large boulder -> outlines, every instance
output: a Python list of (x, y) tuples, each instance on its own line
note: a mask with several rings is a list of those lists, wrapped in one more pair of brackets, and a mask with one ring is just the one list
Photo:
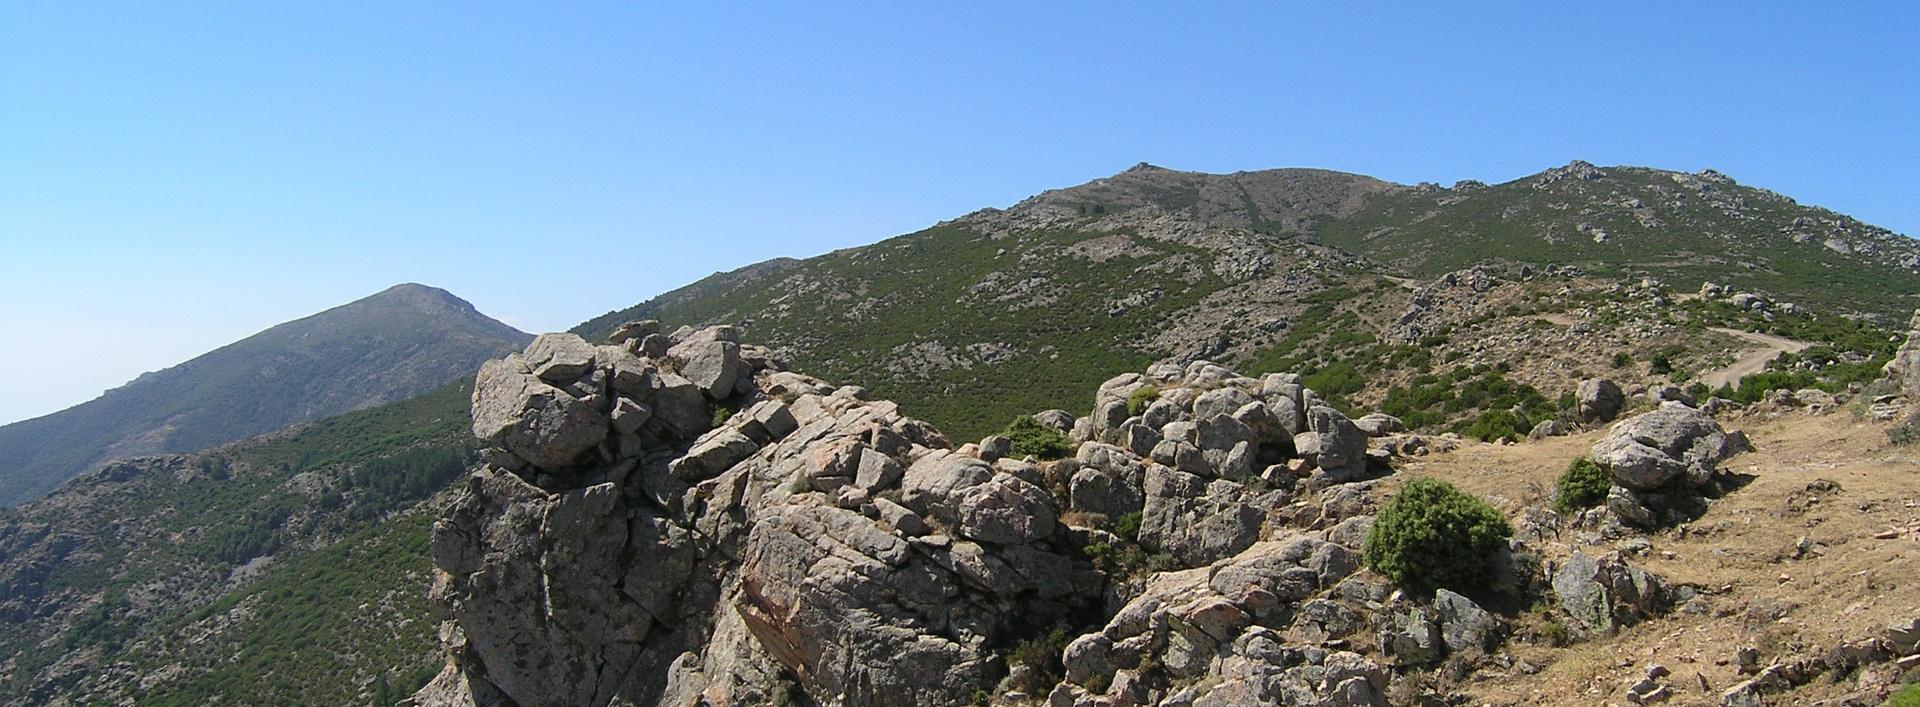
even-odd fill
[(1183, 566), (1198, 566), (1232, 555), (1252, 545), (1258, 539), (1266, 514), (1243, 484), (1225, 480), (1208, 481), (1200, 477), (1155, 464), (1147, 468), (1145, 476), (1145, 500), (1139, 538), (1141, 544), (1157, 552), (1167, 553)]
[(472, 428), (476, 437), (486, 444), (500, 448), (535, 466), (551, 468), (572, 466), (608, 436), (611, 419), (599, 407), (604, 401), (577, 397), (551, 384), (534, 374), (521, 356), (515, 355), (486, 362), (477, 376), (472, 397)]
[(1613, 381), (1602, 378), (1584, 380), (1579, 386), (1576, 394), (1577, 406), (1577, 415), (1582, 422), (1605, 422), (1613, 420), (1623, 407), (1626, 398), (1621, 388)]
[(1321, 405), (1309, 409), (1306, 417), (1309, 431), (1295, 437), (1295, 445), (1298, 452), (1316, 465), (1329, 481), (1339, 482), (1356, 481), (1366, 478), (1367, 434), (1342, 413), (1332, 407)]
[(1725, 432), (1711, 415), (1676, 402), (1669, 402), (1656, 409), (1615, 425), (1591, 450), (1592, 459), (1607, 472), (1616, 484), (1638, 490), (1655, 490), (1677, 480), (1692, 488), (1704, 485), (1711, 477), (1719, 463), (1749, 447), (1744, 434)]
[(1619, 627), (1628, 626), (1655, 615), (1664, 607), (1665, 585), (1658, 577), (1627, 564), (1617, 552), (1596, 557), (1576, 552), (1553, 573), (1551, 587), (1562, 611), (1585, 633), (1610, 634)]

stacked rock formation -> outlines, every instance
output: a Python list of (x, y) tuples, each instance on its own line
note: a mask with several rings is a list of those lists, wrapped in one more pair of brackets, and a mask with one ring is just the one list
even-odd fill
[[(1394, 670), (1489, 646), (1498, 622), (1463, 597), (1447, 593), (1423, 607), (1359, 568), (1372, 502), (1365, 479), (1390, 471), (1382, 447), (1409, 448), (1397, 420), (1376, 415), (1357, 425), (1286, 374), (1249, 379), (1210, 363), (1159, 366), (1102, 385), (1091, 416), (1047, 410), (1033, 420), (1073, 437), (1076, 454), (1056, 461), (1016, 457), (1012, 439), (995, 437), (955, 449), (937, 430), (864, 391), (785, 371), (767, 350), (739, 343), (728, 326), (661, 334), (652, 323), (634, 323), (600, 346), (563, 334), (541, 336), (524, 352), (485, 365), (473, 395), (474, 427), (487, 456), (433, 533), (434, 602), (451, 659), (445, 671), (410, 700), (412, 705), (759, 705), (785, 701), (829, 705), (942, 705), (1044, 698), (1055, 704), (1383, 704)], [(1016, 648), (1058, 631), (1067, 638), (1064, 677), (1014, 659)], [(1129, 413), (1128, 398), (1149, 385), (1159, 398)]]
[(1674, 523), (1700, 515), (1703, 494), (1710, 493), (1719, 463), (1751, 448), (1743, 432), (1726, 432), (1710, 414), (1679, 401), (1666, 401), (1654, 410), (1617, 424), (1590, 450), (1593, 461), (1608, 472), (1613, 484), (1607, 500), (1607, 508), (1622, 520), (1642, 528)]

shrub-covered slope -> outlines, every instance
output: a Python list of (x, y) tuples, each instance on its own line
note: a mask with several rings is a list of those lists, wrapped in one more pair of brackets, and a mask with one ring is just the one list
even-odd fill
[(172, 455), (117, 462), (77, 480), (45, 499), (0, 512), (0, 703), (43, 704), (63, 698), (75, 703), (206, 704), (215, 695), (229, 704), (364, 704), (386, 683), (393, 696), (414, 688), (432, 671), (433, 626), (424, 604), (428, 575), (424, 532), (436, 510), (419, 506), (463, 475), (472, 456), (468, 402), (472, 384), (463, 381), (411, 400), (365, 410), (190, 455)]
[(1831, 314), (1868, 315), (1889, 326), (1903, 321), (1920, 293), (1920, 247), (1902, 236), (1707, 172), (1695, 175), (1641, 168), (1596, 168), (1578, 162), (1505, 184), (1407, 187), (1334, 171), (1294, 169), (1215, 175), (1142, 166), (1085, 185), (1043, 193), (1005, 210), (986, 209), (917, 233), (803, 260), (771, 261), (714, 277), (586, 323), (574, 330), (593, 339), (632, 319), (657, 318), (672, 326), (730, 322), (789, 357), (796, 368), (860, 382), (965, 439), (987, 434), (1017, 411), (1071, 406), (1081, 390), (1151, 360), (1211, 358), (1255, 371), (1293, 370), (1333, 349), (1363, 351), (1386, 334), (1411, 297), (1405, 277), (1424, 280), (1484, 262), (1552, 266), (1607, 278), (1653, 276), (1686, 293), (1709, 281)]

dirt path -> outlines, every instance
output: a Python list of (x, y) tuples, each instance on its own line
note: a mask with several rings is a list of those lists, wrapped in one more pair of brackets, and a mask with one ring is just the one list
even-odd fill
[(1742, 377), (1764, 370), (1766, 365), (1782, 352), (1798, 352), (1810, 346), (1808, 343), (1771, 335), (1749, 332), (1726, 328), (1712, 328), (1713, 331), (1745, 340), (1764, 347), (1744, 354), (1731, 365), (1703, 375), (1701, 380), (1710, 389), (1717, 389), (1724, 385), (1736, 385)]

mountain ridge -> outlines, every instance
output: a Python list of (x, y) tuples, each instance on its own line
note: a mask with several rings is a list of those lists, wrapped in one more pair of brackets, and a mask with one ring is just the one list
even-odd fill
[(466, 374), (481, 361), (529, 341), (532, 337), (491, 319), (448, 291), (408, 282), (299, 319), (281, 323), (168, 368), (144, 374), (83, 404), (0, 427), (0, 504), (13, 504), (39, 495), (83, 471), (110, 460), (155, 453), (192, 451), (300, 422), (415, 396)]

